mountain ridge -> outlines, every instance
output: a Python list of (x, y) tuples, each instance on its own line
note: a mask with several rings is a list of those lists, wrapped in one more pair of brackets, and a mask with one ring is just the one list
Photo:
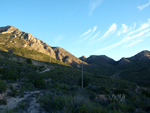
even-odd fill
[[(36, 38), (37, 37), (32, 36), (32, 34), (31, 33), (27, 33), (20, 30), (13, 26), (6, 25), (8, 26), (4, 27), (0, 27), (1, 40), (0, 43), (0, 49), (3, 50), (10, 52), (16, 51), (15, 50), (16, 48), (14, 47), (21, 48), (25, 48), (29, 50), (34, 50), (38, 52), (44, 53), (44, 54), (48, 55), (53, 58), (72, 65), (77, 66), (82, 63), (82, 61), (64, 49), (61, 48), (57, 53), (57, 51), (53, 50), (57, 48), (53, 47), (53, 48), (41, 40)], [(62, 51), (66, 53), (60, 53), (59, 51)], [(84, 62), (84, 64), (88, 64), (86, 63)], [(7, 40), (6, 38), (7, 36)]]

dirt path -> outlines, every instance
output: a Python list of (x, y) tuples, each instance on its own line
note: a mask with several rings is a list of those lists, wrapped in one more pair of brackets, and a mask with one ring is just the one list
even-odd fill
[(39, 103), (36, 102), (37, 98), (36, 100), (38, 93), (39, 95), (40, 91), (36, 91), (32, 92), (28, 92), (23, 98), (15, 97), (17, 98), (12, 97), (8, 99), (7, 100), (7, 105), (1, 105), (0, 108), (0, 112), (3, 112), (7, 109), (16, 109), (17, 107), (18, 111), (15, 113), (45, 113), (43, 109), (41, 108)]
[(39, 73), (43, 73), (51, 70), (51, 68), (48, 68), (43, 71)]

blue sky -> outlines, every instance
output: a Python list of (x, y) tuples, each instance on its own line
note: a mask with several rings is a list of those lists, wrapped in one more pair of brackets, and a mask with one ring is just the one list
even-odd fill
[(122, 57), (130, 57), (143, 50), (150, 50), (150, 0), (1, 0), (0, 5), (0, 26), (12, 25), (23, 31), (30, 33), (35, 37), (45, 42), (49, 45), (53, 47), (59, 46), (65, 49), (77, 57), (84, 55), (88, 57), (91, 55), (106, 55), (118, 61)]

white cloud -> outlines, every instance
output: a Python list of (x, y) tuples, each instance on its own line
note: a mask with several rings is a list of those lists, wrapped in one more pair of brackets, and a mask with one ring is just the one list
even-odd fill
[(101, 4), (102, 0), (90, 0), (90, 10), (89, 15), (92, 15), (92, 13), (95, 9), (96, 8)]
[(133, 25), (134, 25), (132, 30), (135, 29), (136, 25), (136, 23), (133, 23)]
[(98, 41), (103, 39), (110, 33), (114, 33), (117, 28), (117, 25), (114, 23), (113, 23), (106, 32), (103, 36), (96, 40), (91, 43), (91, 45), (95, 43), (95, 42), (99, 42)]
[(97, 37), (100, 32), (99, 30), (98, 33), (91, 38), (90, 40), (95, 39), (93, 38)]
[(138, 34), (131, 36), (126, 35), (128, 36), (126, 36), (120, 41), (116, 43), (109, 46), (108, 46), (96, 51), (95, 53), (106, 50), (109, 50), (115, 47), (120, 45), (125, 42), (135, 39), (141, 37), (146, 37), (150, 35), (148, 34), (150, 30), (150, 29), (148, 29), (143, 31), (142, 31)]
[(141, 6), (136, 7), (140, 10), (144, 9), (145, 8), (150, 5), (150, 0), (149, 1), (148, 3)]
[(129, 41), (136, 38), (141, 36), (141, 38), (144, 34), (145, 36), (147, 32), (148, 33), (150, 30), (150, 29), (145, 29), (147, 30), (142, 31), (138, 34), (136, 34), (132, 36), (127, 36), (120, 41), (124, 42)]
[(110, 33), (112, 32), (113, 34), (114, 32), (117, 28), (117, 25), (114, 23), (113, 23), (108, 30), (103, 36), (104, 37), (105, 37)]
[(127, 25), (123, 24), (122, 23), (122, 28), (121, 29), (118, 33), (117, 35), (119, 35), (123, 33), (130, 32), (128, 31), (132, 30), (132, 27), (129, 28)]
[(150, 27), (150, 19), (148, 19), (148, 22), (144, 23), (141, 24), (140, 28), (137, 29), (137, 30), (129, 32), (128, 36), (129, 35), (131, 35), (135, 33), (145, 29), (149, 27)]
[(129, 30), (131, 29), (128, 29), (128, 26), (124, 24), (122, 24), (122, 30), (123, 28), (122, 32), (125, 33)]
[(125, 46), (126, 47), (128, 48), (129, 47), (139, 43), (139, 42), (143, 41), (143, 39), (139, 39), (139, 40), (133, 42)]
[[(97, 28), (97, 26), (96, 26), (93, 28), (93, 31), (91, 29), (81, 35), (82, 36), (86, 35), (86, 34), (89, 34), (88, 36), (79, 42), (80, 43), (88, 39), (96, 31)], [(90, 33), (92, 31), (92, 33)], [(90, 34), (89, 33), (90, 33)]]
[(120, 35), (121, 33), (121, 31), (119, 31), (117, 35)]
[(93, 32), (95, 32), (97, 28), (97, 26), (95, 26), (93, 30)]
[(91, 32), (92, 30), (90, 28), (89, 30), (82, 34), (81, 37)]

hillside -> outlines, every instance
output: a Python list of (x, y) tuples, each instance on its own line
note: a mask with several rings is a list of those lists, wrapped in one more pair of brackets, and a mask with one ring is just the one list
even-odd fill
[[(68, 64), (70, 64), (76, 66), (77, 66), (77, 65), (82, 63), (82, 61), (83, 60), (81, 60), (70, 53), (64, 49), (59, 47), (53, 47), (51, 48), (55, 51), (56, 57), (57, 59)], [(83, 62), (84, 64), (88, 64), (85, 62)]]
[[(0, 50), (10, 52), (14, 54), (16, 54), (25, 57), (33, 59), (42, 61), (46, 61), (47, 63), (48, 59), (50, 63), (50, 59), (56, 59), (62, 62), (70, 64), (74, 66), (76, 66), (80, 65), (81, 62), (82, 61), (70, 53), (65, 50), (61, 48), (62, 49), (57, 50), (55, 50), (59, 48), (53, 48), (44, 42), (34, 37), (31, 33), (27, 33), (20, 30), (12, 26), (8, 26), (4, 27), (0, 27)], [(47, 57), (49, 56), (50, 58)], [(58, 51), (60, 52), (57, 52)]]
[[(144, 112), (146, 113), (150, 111), (150, 69), (150, 52), (145, 50), (140, 52), (133, 56), (128, 58), (123, 58), (118, 61), (113, 60), (105, 55), (92, 55), (87, 58), (84, 56), (80, 57), (80, 59), (76, 57), (64, 49), (59, 47), (52, 47), (48, 45), (42, 41), (32, 36), (32, 34), (30, 33), (23, 32), (16, 28), (12, 26), (0, 27), (0, 113), (9, 113), (7, 112), (16, 113), (24, 112), (43, 113), (51, 112), (64, 113), (79, 113), (77, 112), (86, 113), (97, 113), (101, 112), (108, 113), (112, 112), (113, 113), (124, 113), (131, 112), (135, 113), (140, 112)], [(83, 76), (83, 89), (82, 86), (82, 74)], [(81, 67), (82, 63), (84, 64), (82, 70)]]
[(15, 46), (19, 48), (25, 48), (30, 50), (34, 50), (38, 52), (45, 53), (43, 54), (49, 55), (54, 58), (56, 58), (55, 55), (55, 53), (51, 47), (42, 41), (32, 36), (32, 34), (30, 33), (23, 32), (16, 28), (12, 26), (8, 26), (4, 27), (1, 27), (0, 30), (0, 44), (4, 47), (2, 48), (6, 48), (10, 50), (9, 51), (13, 49), (14, 45)]
[[(105, 76), (99, 74), (95, 74), (87, 72), (83, 72), (84, 78), (84, 90), (81, 89), (81, 70), (74, 68), (62, 65), (50, 63), (47, 63), (47, 65), (33, 65), (28, 63), (24, 60), (26, 62), (11, 61), (12, 59), (8, 60), (9, 57), (18, 57), (18, 59), (26, 59), (8, 52), (1, 51), (0, 55), (6, 58), (0, 58), (0, 85), (4, 80), (7, 85), (7, 93), (3, 93), (4, 98), (3, 100), (0, 94), (0, 111), (5, 112), (5, 111), (18, 113), (32, 111), (33, 113), (48, 112), (54, 111), (59, 113), (63, 112), (64, 113), (70, 110), (74, 113), (79, 112), (83, 110), (89, 110), (85, 113), (89, 113), (88, 111), (92, 110), (92, 112), (99, 113), (99, 111), (106, 112), (117, 112), (113, 109), (117, 109), (117, 111), (126, 112), (132, 111), (133, 113), (137, 107), (139, 110), (137, 111), (147, 111), (149, 105), (150, 105), (149, 101), (145, 102), (147, 104), (142, 104), (144, 96), (144, 101), (149, 100), (149, 95), (147, 95), (148, 90), (144, 93), (145, 90), (139, 87), (134, 83), (126, 81)], [(75, 102), (78, 98), (78, 104)], [(141, 89), (142, 93), (138, 90)], [(47, 70), (48, 67), (51, 70)], [(77, 106), (80, 109), (76, 109)], [(13, 107), (11, 106), (13, 102)], [(118, 105), (123, 105), (119, 107)], [(118, 96), (122, 96), (119, 98)], [(66, 109), (62, 108), (66, 107)]]
[[(96, 66), (85, 67), (84, 69), (88, 72), (95, 73), (93, 74), (98, 74), (98, 73), (103, 75), (108, 76), (115, 78), (120, 78), (118, 79), (126, 80), (132, 82), (133, 82), (139, 85), (143, 85), (149, 87), (150, 87), (150, 68), (149, 70), (150, 64), (150, 52), (146, 50), (144, 50), (131, 57), (127, 58), (122, 58), (118, 61), (114, 61), (109, 59), (108, 57), (104, 56), (95, 56), (89, 57), (89, 59), (84, 60), (87, 61), (89, 64), (96, 65)], [(87, 60), (91, 59), (90, 60), (90, 61)]]
[(85, 59), (85, 63), (86, 62), (90, 64), (99, 65), (115, 65), (115, 61), (114, 60), (110, 58), (105, 55), (98, 55), (100, 56), (96, 55), (91, 55), (91, 56)]

